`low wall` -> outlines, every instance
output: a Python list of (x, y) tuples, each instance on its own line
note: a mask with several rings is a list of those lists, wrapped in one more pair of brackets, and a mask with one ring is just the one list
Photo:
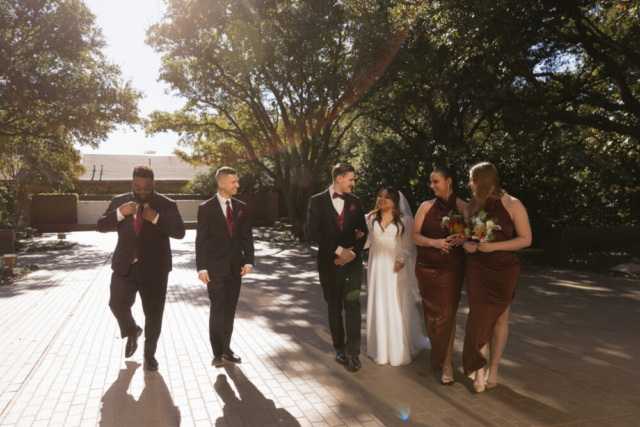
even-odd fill
[[(92, 229), (91, 225), (95, 226), (96, 222), (108, 207), (112, 196), (82, 196), (80, 202), (72, 194), (73, 200), (68, 195), (53, 195), (33, 196), (31, 209), (33, 215), (31, 223), (33, 227), (43, 231), (72, 231)], [(236, 197), (248, 205), (253, 227), (272, 226), (274, 222), (278, 220), (278, 193), (264, 193), (262, 194), (241, 194)], [(205, 201), (201, 199), (182, 200), (190, 195), (180, 195), (176, 201), (183, 220), (189, 228), (193, 228), (196, 221), (198, 206)], [(53, 215), (48, 206), (57, 205), (55, 211), (61, 211), (64, 206), (65, 215)], [(73, 215), (68, 211), (73, 208)]]
[[(76, 184), (75, 191), (81, 194), (120, 194), (132, 191), (132, 179), (117, 181), (80, 181)], [(170, 193), (179, 193), (188, 182), (188, 180), (159, 180), (155, 179), (156, 191), (157, 191), (163, 194)]]

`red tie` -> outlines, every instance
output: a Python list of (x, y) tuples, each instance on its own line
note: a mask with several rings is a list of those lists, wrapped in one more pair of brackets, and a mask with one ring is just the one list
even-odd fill
[(227, 206), (226, 211), (226, 220), (229, 232), (230, 237), (234, 237), (232, 236), (233, 230), (233, 214), (230, 206), (230, 202), (228, 200), (226, 203)]
[(345, 199), (345, 195), (344, 193), (340, 193), (334, 192), (332, 198), (333, 196), (333, 199), (339, 198), (343, 200)]
[[(137, 237), (138, 237), (142, 227), (143, 223), (143, 219), (142, 215), (143, 211), (143, 204), (140, 204), (137, 213), (136, 217), (134, 220), (134, 228), (136, 236)], [(134, 252), (134, 262), (137, 258), (137, 252)]]

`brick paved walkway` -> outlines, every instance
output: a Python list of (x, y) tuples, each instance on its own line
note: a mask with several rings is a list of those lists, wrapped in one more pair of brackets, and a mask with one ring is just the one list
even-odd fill
[[(500, 373), (501, 386), (478, 395), (472, 393), (472, 382), (460, 373), (460, 353), (466, 315), (466, 300), (461, 303), (454, 361), (456, 382), (453, 387), (441, 387), (429, 369), (425, 351), (410, 364), (399, 368), (377, 366), (364, 356), (362, 372), (350, 374), (332, 360), (333, 352), (326, 324), (326, 309), (315, 271), (313, 252), (305, 247), (258, 244), (256, 273), (244, 280), (232, 348), (244, 358), (244, 364), (217, 369), (210, 366), (212, 355), (208, 340), (208, 299), (205, 287), (196, 280), (194, 260), (194, 230), (182, 241), (173, 241), (174, 261), (158, 354), (161, 370), (150, 373), (143, 370), (141, 350), (131, 359), (125, 359), (117, 325), (108, 308), (110, 261), (116, 234), (70, 233), (67, 238), (81, 242), (75, 249), (58, 253), (21, 255), (20, 263), (38, 263), (42, 269), (10, 286), (0, 286), (0, 426), (63, 426), (90, 425), (119, 426), (195, 425), (238, 426), (328, 426), (425, 425), (432, 426), (551, 425), (626, 426), (640, 425), (640, 337), (637, 326), (640, 318), (640, 282), (590, 274), (534, 269), (524, 271), (512, 308), (510, 336)], [(134, 313), (140, 324), (144, 324), (139, 300)]]

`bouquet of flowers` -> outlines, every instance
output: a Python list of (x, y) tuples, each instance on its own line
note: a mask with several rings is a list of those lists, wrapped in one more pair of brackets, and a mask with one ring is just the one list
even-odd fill
[(488, 218), (485, 211), (480, 211), (477, 216), (472, 216), (469, 221), (472, 228), (467, 228), (464, 232), (472, 239), (482, 243), (491, 242), (495, 240), (494, 231), (502, 229), (498, 223), (498, 218)]
[[(443, 230), (448, 231), (449, 235), (465, 233), (465, 226), (462, 215), (454, 211), (450, 211), (446, 216), (444, 216), (440, 225)], [(444, 254), (449, 253), (441, 249), (441, 253)]]
[(462, 215), (456, 212), (450, 211), (447, 216), (443, 216), (440, 226), (443, 230), (448, 231), (449, 235), (463, 233), (465, 229), (465, 226), (463, 220)]

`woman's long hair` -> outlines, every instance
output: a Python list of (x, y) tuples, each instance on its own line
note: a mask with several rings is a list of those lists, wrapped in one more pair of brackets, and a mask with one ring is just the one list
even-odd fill
[(474, 216), (485, 209), (487, 200), (492, 199), (499, 199), (507, 193), (501, 188), (497, 170), (494, 165), (488, 162), (482, 162), (473, 166), (470, 171), (470, 176), (474, 186), (470, 203), (467, 208), (470, 216)]
[[(385, 187), (380, 190), (378, 194), (378, 198), (380, 198), (383, 191), (387, 190), (387, 198), (391, 199), (394, 204), (393, 215), (393, 222), (398, 230), (398, 234), (402, 236), (405, 232), (404, 227), (402, 220), (402, 214), (400, 210), (400, 192), (393, 187)], [(370, 213), (370, 221), (381, 223), (382, 218), (382, 214), (378, 206), (377, 199), (376, 200), (375, 207)]]

